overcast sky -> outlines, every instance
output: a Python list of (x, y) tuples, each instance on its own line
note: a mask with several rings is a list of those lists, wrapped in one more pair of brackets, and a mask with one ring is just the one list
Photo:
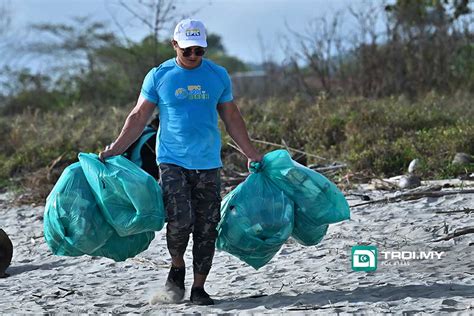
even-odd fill
[[(263, 56), (273, 56), (276, 61), (282, 61), (285, 55), (281, 49), (282, 37), (289, 34), (285, 25), (289, 25), (295, 31), (304, 32), (311, 20), (322, 17), (331, 18), (335, 12), (347, 9), (349, 5), (356, 7), (367, 7), (370, 1), (358, 0), (192, 0), (175, 0), (176, 6), (175, 13), (177, 17), (188, 12), (196, 12), (193, 17), (201, 19), (206, 24), (208, 31), (221, 35), (225, 46), (229, 54), (236, 56), (247, 62), (260, 63)], [(118, 0), (0, 0), (10, 5), (15, 29), (20, 29), (31, 23), (49, 22), (54, 23), (68, 22), (74, 16), (88, 16), (94, 20), (105, 21), (109, 23), (110, 27), (118, 32), (114, 26), (112, 15), (116, 17), (125, 28), (127, 35), (135, 40), (141, 39), (146, 33), (146, 29), (137, 22), (131, 23), (130, 15), (117, 5)], [(131, 6), (136, 5), (139, 0), (124, 0)], [(163, 38), (171, 35), (172, 27), (169, 25), (167, 34), (163, 34)], [(265, 48), (265, 53), (262, 53), (262, 44)], [(373, 0), (371, 3), (383, 1)]]

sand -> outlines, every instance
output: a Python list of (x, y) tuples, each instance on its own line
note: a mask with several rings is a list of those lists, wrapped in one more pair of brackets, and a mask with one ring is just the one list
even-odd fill
[[(165, 281), (170, 263), (166, 247), (164, 230), (158, 232), (149, 249), (132, 259), (118, 263), (104, 258), (84, 256), (75, 258), (52, 256), (43, 238), (42, 218), (45, 206), (26, 205), (13, 207), (10, 194), (1, 194), (0, 199), (0, 225), (9, 235), (15, 247), (12, 265), (7, 271), (12, 276), (0, 280), (0, 311), (4, 313), (194, 313), (254, 313), (258, 314), (277, 313), (378, 313), (455, 312), (474, 313), (474, 233), (446, 241), (432, 242), (437, 238), (458, 228), (474, 225), (474, 212), (445, 214), (439, 212), (474, 208), (474, 194), (463, 194), (386, 204), (375, 204), (352, 208), (352, 220), (332, 225), (323, 241), (318, 246), (304, 247), (290, 239), (270, 263), (257, 271), (225, 252), (217, 252), (206, 289), (216, 301), (215, 306), (195, 306), (189, 303), (189, 290), (192, 272), (191, 242), (187, 252), (186, 300), (179, 304), (149, 304), (152, 295), (161, 289)], [(351, 267), (351, 246), (358, 245), (376, 245), (379, 251), (443, 252), (441, 259), (408, 260), (379, 260), (377, 270), (371, 272), (353, 271)], [(378, 191), (367, 191), (362, 188), (357, 191), (376, 199), (397, 194)], [(357, 197), (347, 195), (351, 205), (363, 202)]]

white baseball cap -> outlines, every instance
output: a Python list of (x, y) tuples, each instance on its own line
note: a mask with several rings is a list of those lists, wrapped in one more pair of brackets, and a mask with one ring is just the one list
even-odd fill
[(177, 41), (179, 48), (185, 48), (193, 46), (207, 47), (206, 34), (206, 30), (204, 25), (201, 21), (192, 19), (184, 19), (177, 24), (175, 28), (174, 33), (173, 40)]

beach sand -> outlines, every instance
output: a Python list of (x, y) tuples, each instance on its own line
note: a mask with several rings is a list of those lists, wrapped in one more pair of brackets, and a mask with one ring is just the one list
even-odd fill
[[(474, 233), (446, 241), (432, 241), (458, 228), (474, 225), (474, 212), (445, 214), (439, 212), (474, 208), (474, 194), (462, 194), (385, 204), (374, 204), (352, 208), (351, 220), (330, 226), (327, 236), (318, 246), (304, 247), (290, 239), (267, 265), (257, 271), (226, 252), (217, 251), (206, 288), (216, 301), (214, 306), (193, 306), (189, 301), (192, 271), (191, 241), (186, 256), (187, 272), (185, 300), (179, 304), (149, 304), (152, 295), (161, 289), (165, 281), (170, 263), (166, 247), (164, 229), (158, 233), (147, 251), (124, 262), (116, 263), (109, 259), (85, 256), (75, 258), (53, 256), (44, 241), (42, 221), (44, 206), (25, 205), (12, 207), (11, 195), (3, 193), (0, 197), (0, 225), (9, 235), (14, 245), (13, 263), (7, 271), (12, 276), (0, 280), (0, 312), (5, 313), (199, 313), (323, 313), (376, 313), (457, 312), (474, 313)], [(441, 259), (408, 260), (379, 260), (377, 270), (371, 272), (351, 271), (351, 246), (359, 245), (376, 245), (379, 251), (443, 252)], [(360, 189), (357, 193), (364, 193), (375, 199), (395, 194)], [(348, 196), (351, 205), (363, 202), (358, 197)]]

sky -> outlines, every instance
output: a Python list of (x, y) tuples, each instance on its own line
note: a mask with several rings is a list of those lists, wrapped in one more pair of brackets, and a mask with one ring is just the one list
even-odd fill
[[(284, 61), (285, 56), (284, 45), (285, 41), (283, 38), (289, 36), (288, 25), (294, 31), (305, 34), (311, 20), (323, 17), (330, 19), (337, 11), (346, 10), (350, 6), (357, 8), (369, 6), (369, 0), (198, 0), (173, 0), (176, 7), (174, 13), (177, 19), (184, 14), (200, 19), (204, 22), (209, 32), (216, 33), (222, 37), (223, 43), (229, 54), (237, 57), (246, 62), (259, 63), (266, 57), (278, 62)], [(13, 29), (18, 32), (33, 23), (60, 23), (69, 22), (74, 17), (87, 16), (94, 20), (107, 22), (114, 31), (119, 35), (118, 29), (113, 22), (114, 18), (123, 26), (128, 37), (134, 40), (140, 40), (146, 33), (146, 28), (135, 20), (121, 7), (117, 5), (118, 0), (0, 0), (0, 3), (7, 3), (10, 7), (13, 19)], [(171, 38), (173, 26), (169, 25), (162, 38)], [(136, 7), (138, 0), (124, 0), (128, 5)], [(378, 2), (382, 3), (382, 0), (372, 0), (372, 4)]]

